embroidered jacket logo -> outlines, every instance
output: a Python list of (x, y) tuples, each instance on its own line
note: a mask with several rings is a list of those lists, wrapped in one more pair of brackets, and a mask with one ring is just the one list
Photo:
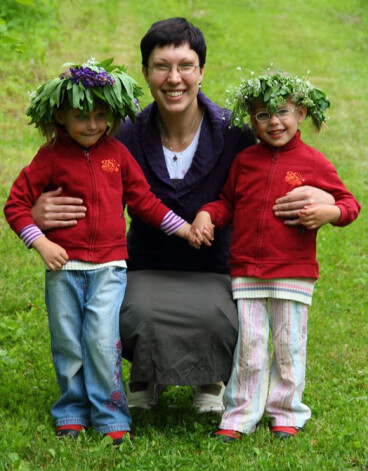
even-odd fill
[(305, 181), (305, 180), (301, 174), (296, 172), (291, 171), (287, 171), (285, 178), (285, 180), (290, 186), (295, 187), (302, 186)]
[(101, 161), (101, 170), (107, 173), (115, 173), (120, 171), (120, 164), (114, 159), (106, 159)]

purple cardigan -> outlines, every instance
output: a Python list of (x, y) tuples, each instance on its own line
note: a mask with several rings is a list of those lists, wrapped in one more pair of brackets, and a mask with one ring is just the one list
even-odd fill
[[(205, 204), (218, 198), (221, 189), (226, 180), (232, 161), (241, 150), (255, 143), (254, 136), (248, 127), (228, 129), (229, 113), (210, 101), (201, 91), (198, 95), (198, 102), (205, 110), (198, 146), (191, 166), (184, 178), (177, 187), (171, 182), (166, 166), (159, 132), (155, 124), (155, 117), (157, 113), (157, 106), (155, 102), (147, 106), (139, 115), (135, 124), (128, 120), (123, 125), (116, 137), (128, 148), (140, 165), (153, 191), (169, 208), (189, 222), (193, 221), (198, 210)], [(129, 270), (150, 269), (228, 273), (229, 250), (231, 234), (229, 229), (215, 232), (215, 240), (211, 248), (202, 246), (200, 250), (193, 249), (185, 240), (175, 237), (168, 237), (160, 231), (144, 223), (132, 214), (128, 236)]]

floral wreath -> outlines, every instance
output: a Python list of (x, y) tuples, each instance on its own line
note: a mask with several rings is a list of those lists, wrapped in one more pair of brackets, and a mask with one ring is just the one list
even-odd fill
[(248, 79), (243, 78), (239, 86), (227, 91), (226, 107), (232, 110), (230, 122), (232, 126), (243, 126), (245, 116), (252, 114), (251, 107), (253, 102), (259, 99), (264, 102), (267, 108), (273, 113), (277, 113), (279, 107), (289, 100), (297, 106), (304, 106), (307, 110), (307, 117), (309, 116), (317, 129), (320, 130), (326, 119), (324, 112), (330, 106), (330, 102), (323, 91), (315, 87), (307, 80), (281, 72), (274, 73), (264, 73), (257, 77)]
[(95, 107), (95, 100), (101, 100), (106, 103), (111, 113), (119, 118), (124, 119), (128, 116), (134, 121), (139, 108), (137, 97), (142, 95), (141, 88), (137, 85), (136, 81), (125, 72), (126, 68), (122, 66), (112, 65), (113, 58), (98, 63), (93, 57), (81, 65), (70, 63), (64, 64), (64, 67), (69, 67), (69, 71), (53, 78), (39, 87), (36, 92), (30, 92), (30, 104), (25, 114), (31, 118), (30, 124), (35, 124), (37, 128), (41, 124), (49, 124), (54, 122), (53, 113), (54, 107), (59, 108), (66, 98), (71, 106), (79, 109), (85, 114), (92, 111)]

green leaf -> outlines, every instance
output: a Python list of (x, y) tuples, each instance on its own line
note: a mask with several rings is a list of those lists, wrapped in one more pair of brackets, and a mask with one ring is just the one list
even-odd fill
[(96, 89), (92, 89), (92, 93), (105, 102), (107, 101), (104, 95), (101, 93)]
[(272, 89), (271, 88), (267, 88), (264, 94), (264, 101), (267, 103), (268, 102), (270, 98), (272, 93)]
[(319, 89), (316, 88), (312, 90), (311, 95), (311, 96), (313, 100), (317, 100), (321, 98), (325, 97), (325, 93)]
[(126, 91), (129, 95), (133, 95), (133, 88), (135, 81), (128, 76), (128, 75), (124, 73), (121, 73), (116, 75), (120, 80), (124, 87)]
[(61, 66), (64, 68), (68, 68), (77, 66), (79, 64), (77, 64), (70, 62), (66, 62), (68, 63), (65, 63)]
[(50, 96), (52, 92), (60, 82), (62, 80), (58, 77), (57, 77), (50, 80), (46, 83), (44, 88), (43, 90), (43, 94), (47, 97), (49, 97)]
[(109, 105), (113, 108), (115, 108), (115, 103), (114, 98), (112, 94), (109, 86), (106, 86), (102, 88), (104, 95)]
[(56, 105), (58, 108), (60, 105), (60, 92), (64, 82), (61, 79), (60, 82), (56, 87), (52, 93), (50, 97), (50, 107), (54, 107)]
[(100, 67), (103, 67), (106, 71), (106, 67), (107, 67), (112, 64), (112, 63), (114, 60), (114, 58), (110, 58), (105, 60), (101, 62), (100, 61), (97, 65)]
[(122, 86), (120, 81), (116, 75), (117, 74), (112, 73), (111, 75), (115, 82), (115, 84), (113, 87), (114, 92), (119, 102), (120, 101), (122, 100), (122, 95), (121, 90), (122, 92)]
[(77, 84), (73, 84), (72, 91), (72, 107), (81, 109), (80, 101), (84, 96), (84, 92), (80, 90), (79, 86)]
[(92, 94), (91, 89), (86, 89), (85, 95), (86, 97), (88, 109), (89, 112), (93, 111), (94, 105), (93, 95)]

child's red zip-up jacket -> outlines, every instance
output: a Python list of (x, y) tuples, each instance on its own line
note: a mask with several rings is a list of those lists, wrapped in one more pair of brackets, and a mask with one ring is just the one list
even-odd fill
[(230, 253), (230, 270), (231, 276), (257, 277), (262, 279), (300, 277), (318, 278), (318, 264), (316, 258), (316, 238), (317, 230), (308, 230), (300, 225), (295, 227), (285, 226), (282, 218), (275, 217), (272, 209), (276, 200), (297, 186), (308, 185), (319, 188), (333, 195), (337, 205), (341, 211), (341, 218), (333, 225), (344, 226), (357, 219), (360, 209), (360, 204), (346, 188), (338, 176), (334, 167), (320, 152), (302, 142), (299, 130), (288, 144), (279, 149), (262, 142), (250, 147), (238, 154), (231, 167), (228, 179), (220, 193), (220, 200), (204, 205), (201, 209), (210, 213), (213, 224), (220, 228), (232, 224), (233, 232)]
[(14, 183), (4, 209), (5, 215), (11, 227), (17, 234), (28, 225), (34, 224), (31, 214), (31, 208), (41, 193), (62, 186), (63, 194), (81, 198), (87, 209), (86, 217), (79, 220), (77, 226), (48, 230), (47, 235), (48, 239), (62, 246), (67, 252), (70, 259), (76, 259), (94, 263), (128, 259), (125, 231), (124, 204), (128, 205), (132, 212), (148, 223), (159, 228), (164, 217), (170, 210), (153, 194), (140, 167), (125, 146), (112, 137), (103, 137), (87, 151), (82, 148), (63, 132), (59, 132), (54, 146), (43, 146), (29, 165), (23, 169)]

